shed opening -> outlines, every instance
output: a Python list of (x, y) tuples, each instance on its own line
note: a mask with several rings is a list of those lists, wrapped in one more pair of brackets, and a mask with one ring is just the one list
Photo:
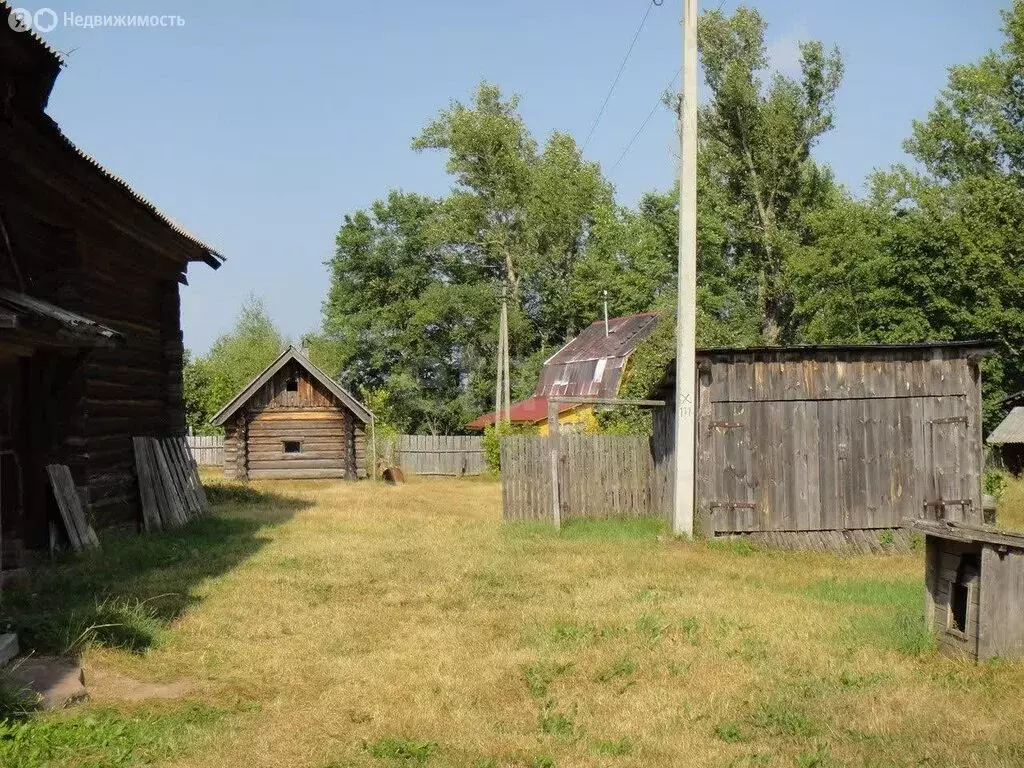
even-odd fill
[(286, 381), (286, 391), (291, 392), (298, 392), (298, 377), (289, 377)]
[(949, 628), (960, 633), (966, 633), (968, 621), (968, 612), (971, 584), (978, 572), (978, 559), (975, 553), (965, 553), (961, 557), (956, 573), (956, 581), (951, 585), (950, 604), (950, 615)]
[(296, 454), (301, 453), (301, 441), (283, 441), (283, 447), (284, 453), (289, 454)]

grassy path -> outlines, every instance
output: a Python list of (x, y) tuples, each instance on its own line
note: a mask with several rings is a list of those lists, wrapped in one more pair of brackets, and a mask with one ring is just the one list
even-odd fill
[[(217, 517), (180, 534), (106, 543), (104, 561), (67, 566), (3, 607), (11, 622), (41, 647), (86, 643), (85, 667), (97, 682), (94, 702), (64, 714), (35, 718), (0, 729), (0, 764), (32, 766), (338, 766), (991, 766), (1024, 764), (1023, 664), (974, 664), (936, 657), (921, 629), (922, 591), (919, 557), (844, 558), (659, 541), (652, 523), (574, 525), (557, 536), (545, 528), (502, 526), (497, 483), (419, 479), (398, 489), (362, 484), (281, 483), (254, 486), (274, 494), (220, 491)], [(131, 695), (137, 685), (170, 684), (174, 697), (160, 700)]]

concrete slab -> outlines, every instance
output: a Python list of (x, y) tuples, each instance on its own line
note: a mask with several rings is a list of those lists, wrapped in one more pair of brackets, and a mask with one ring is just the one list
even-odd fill
[(4, 683), (10, 687), (24, 690), (37, 697), (39, 706), (44, 709), (53, 709), (65, 707), (87, 699), (88, 695), (84, 683), (84, 673), (77, 661), (59, 657), (33, 656), (17, 660), (0, 674)]
[(5, 634), (0, 634), (0, 667), (4, 667), (20, 653), (17, 635), (13, 633), (7, 633)]

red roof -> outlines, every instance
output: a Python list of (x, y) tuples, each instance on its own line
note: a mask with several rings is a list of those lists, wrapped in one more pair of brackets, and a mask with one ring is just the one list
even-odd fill
[[(548, 400), (544, 397), (534, 396), (512, 404), (510, 411), (510, 422), (520, 424), (535, 424), (546, 420), (548, 412)], [(466, 425), (468, 429), (481, 430), (495, 422), (495, 414), (492, 412), (478, 417)], [(558, 406), (558, 412), (562, 413), (575, 409), (577, 405), (561, 402)]]

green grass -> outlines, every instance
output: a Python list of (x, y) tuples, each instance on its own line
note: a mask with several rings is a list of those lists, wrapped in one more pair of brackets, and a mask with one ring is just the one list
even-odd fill
[(1024, 765), (1023, 662), (976, 664), (939, 657), (924, 629), (921, 555), (848, 556), (763, 550), (744, 540), (708, 543), (674, 541), (657, 520), (572, 521), (559, 533), (546, 526), (500, 523), (500, 489), (486, 483), (412, 478), (405, 486), (341, 483), (264, 483), (215, 490), (218, 516), (172, 533), (104, 541), (102, 556), (62, 561), (4, 604), (5, 617), (41, 649), (82, 648), (86, 667), (147, 682), (187, 681), (193, 702), (133, 703), (113, 697), (57, 714), (27, 714), (12, 704), (0, 741), (0, 765), (65, 768), (148, 765), (193, 768), (282, 765), (303, 768), (503, 767), (694, 765), (698, 767)]
[(210, 577), (227, 572), (259, 550), (266, 542), (264, 525), (244, 518), (212, 517), (195, 521), (177, 531), (140, 536), (105, 536), (101, 551), (63, 560), (32, 573), (31, 588), (6, 592), (0, 608), (0, 623), (18, 634), (22, 647), (45, 653), (71, 653), (91, 644), (141, 653), (161, 642), (166, 626), (193, 605), (195, 586)]
[(404, 737), (386, 737), (369, 746), (369, 752), (373, 757), (395, 763), (420, 766), (427, 765), (431, 757), (438, 749), (438, 744), (434, 741), (409, 739)]
[(139, 709), (130, 713), (107, 707), (93, 707), (0, 722), (0, 765), (21, 768), (122, 768), (147, 765), (183, 754), (209, 736), (224, 715), (224, 711), (199, 703), (189, 703)]

